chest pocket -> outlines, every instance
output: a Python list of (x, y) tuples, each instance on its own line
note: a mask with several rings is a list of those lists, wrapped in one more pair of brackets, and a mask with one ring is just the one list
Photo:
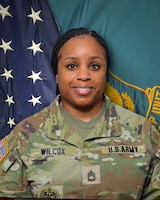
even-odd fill
[[(74, 171), (76, 172), (76, 167), (79, 173), (78, 167), (79, 168), (80, 166), (80, 162), (78, 158), (78, 152), (77, 148), (68, 148), (68, 149), (64, 147), (57, 147), (55, 148), (35, 148), (31, 150), (30, 149), (30, 154), (28, 154), (24, 160), (28, 166), (28, 173), (29, 179), (32, 179), (32, 181), (38, 181), (39, 177), (49, 177), (46, 179), (50, 180), (52, 179), (56, 181), (63, 180), (67, 179), (68, 176), (73, 173), (71, 169), (75, 169)], [(63, 174), (63, 179), (62, 177)]]
[[(77, 157), (76, 148), (70, 149), (65, 148), (61, 147), (56, 148), (52, 148), (44, 149), (38, 148), (32, 149), (32, 150), (29, 157), (29, 153), (28, 155), (27, 162), (31, 164), (28, 165), (28, 181), (30, 181), (33, 194), (43, 198), (42, 194), (45, 196), (46, 192), (53, 195), (55, 191), (59, 191), (58, 194), (62, 194), (63, 193), (63, 189), (65, 186), (65, 184), (74, 186), (78, 183), (81, 183), (81, 165), (80, 161)], [(44, 191), (42, 191), (43, 188)]]

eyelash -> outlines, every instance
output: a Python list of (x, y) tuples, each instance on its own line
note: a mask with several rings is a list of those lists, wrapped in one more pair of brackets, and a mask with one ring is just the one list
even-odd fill
[[(96, 64), (92, 64), (91, 67), (95, 66), (94, 67), (94, 70), (98, 70), (100, 67), (100, 66)], [(92, 69), (93, 69), (93, 68), (92, 68)]]
[[(97, 64), (92, 64), (88, 67), (93, 70), (97, 70), (101, 67)], [(69, 69), (73, 69), (72, 70), (78, 67), (76, 64), (71, 64), (67, 65), (68, 70)], [(94, 69), (93, 67), (94, 65)]]
[(75, 69), (75, 66), (78, 67), (74, 64), (70, 64), (66, 66), (70, 69)]

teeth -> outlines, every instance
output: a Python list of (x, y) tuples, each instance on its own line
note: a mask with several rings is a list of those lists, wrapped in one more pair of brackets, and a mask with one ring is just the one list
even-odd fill
[(77, 88), (82, 91), (89, 90), (91, 88)]

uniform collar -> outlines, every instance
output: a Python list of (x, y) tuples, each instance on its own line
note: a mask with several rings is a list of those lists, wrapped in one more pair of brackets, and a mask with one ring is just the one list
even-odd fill
[(50, 108), (49, 116), (46, 120), (45, 126), (45, 130), (46, 136), (52, 139), (59, 139), (72, 144), (76, 146), (81, 147), (85, 141), (92, 139), (99, 138), (104, 138), (117, 137), (121, 135), (122, 133), (118, 113), (117, 113), (115, 104), (111, 103), (111, 102), (106, 95), (104, 100), (105, 106), (105, 111), (104, 116), (103, 116), (101, 121), (96, 125), (95, 129), (90, 132), (84, 142), (81, 138), (74, 130), (69, 124), (65, 123), (64, 118), (60, 110), (60, 96), (61, 95), (57, 96), (55, 100), (51, 103)]

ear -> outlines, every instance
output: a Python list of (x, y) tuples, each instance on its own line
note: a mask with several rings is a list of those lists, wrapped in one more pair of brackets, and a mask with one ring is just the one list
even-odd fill
[(56, 81), (58, 84), (58, 73), (56, 76)]

